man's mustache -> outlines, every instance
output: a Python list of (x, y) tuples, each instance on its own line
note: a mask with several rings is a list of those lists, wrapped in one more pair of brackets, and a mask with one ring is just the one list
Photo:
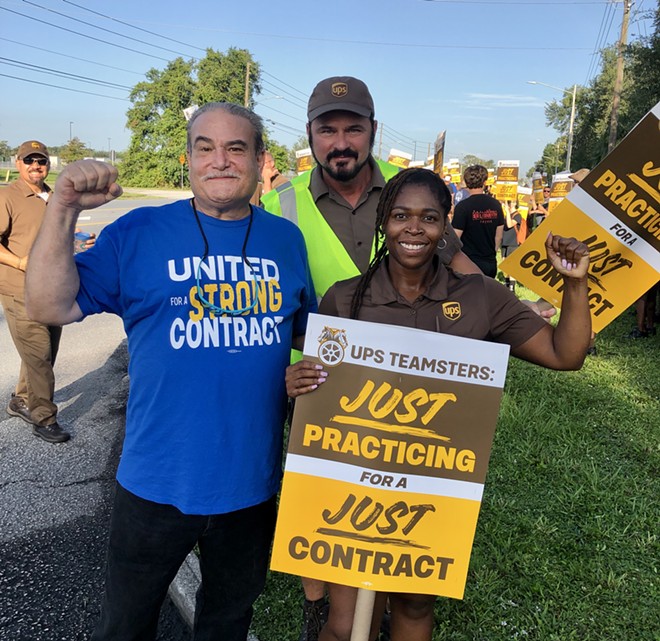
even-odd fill
[(205, 181), (216, 178), (240, 178), (240, 176), (234, 172), (211, 172), (201, 177), (201, 181)]
[(347, 157), (351, 158), (358, 159), (358, 153), (349, 148), (342, 150), (335, 150), (330, 152), (327, 156), (327, 162), (335, 158), (347, 158)]

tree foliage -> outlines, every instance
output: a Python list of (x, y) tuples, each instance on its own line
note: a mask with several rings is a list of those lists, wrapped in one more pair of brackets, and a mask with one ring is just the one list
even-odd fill
[(537, 165), (536, 170), (551, 177), (555, 174), (565, 169), (567, 149), (567, 137), (560, 136), (552, 143), (547, 144), (544, 149), (540, 163)]
[[(588, 87), (577, 87), (571, 169), (592, 168), (604, 158), (607, 152), (616, 68), (616, 47), (610, 47), (601, 51), (601, 72), (593, 78)], [(649, 37), (639, 40), (627, 47), (624, 57), (624, 79), (618, 115), (617, 142), (623, 139), (636, 124), (660, 99), (660, 1), (655, 11), (653, 34)], [(560, 102), (556, 100), (546, 105), (546, 120), (548, 125), (567, 135), (570, 116), (572, 87), (569, 87)], [(542, 158), (536, 165), (544, 164)]]
[(629, 98), (630, 104), (626, 126), (630, 129), (660, 100), (660, 2), (659, 0), (654, 19), (654, 32), (649, 38), (631, 45), (628, 52), (629, 62), (628, 71), (630, 76), (636, 79), (631, 89)]
[(493, 159), (486, 160), (476, 156), (472, 154), (467, 154), (462, 157), (461, 163), (461, 167), (467, 167), (473, 165), (481, 165), (487, 168), (495, 168), (495, 163)]
[(6, 140), (0, 140), (0, 160), (4, 161), (5, 160), (9, 160), (14, 153), (16, 148), (11, 148)]
[(266, 147), (273, 157), (276, 166), (280, 173), (287, 176), (290, 172), (289, 161), (289, 151), (287, 147), (271, 140), (267, 136)]
[(186, 122), (183, 109), (193, 105), (202, 105), (211, 101), (224, 101), (244, 104), (246, 72), (249, 64), (248, 106), (252, 104), (254, 95), (259, 94), (259, 67), (247, 50), (230, 48), (225, 54), (208, 48), (204, 58), (198, 62), (177, 58), (168, 63), (164, 70), (152, 68), (146, 75), (146, 80), (139, 83), (133, 88), (130, 97), (133, 104), (127, 112), (127, 126), (132, 132), (129, 148), (121, 165), (122, 180), (125, 184), (154, 187), (179, 186), (181, 173), (180, 156), (186, 152)]
[[(78, 137), (73, 137), (67, 144), (62, 147), (59, 153), (59, 157), (62, 162), (66, 164), (89, 157), (92, 152)], [(48, 151), (52, 154), (52, 150)]]

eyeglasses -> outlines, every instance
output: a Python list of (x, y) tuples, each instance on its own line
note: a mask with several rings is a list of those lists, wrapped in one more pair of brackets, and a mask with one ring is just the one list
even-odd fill
[(21, 159), (25, 165), (31, 165), (36, 162), (41, 166), (46, 166), (48, 163), (48, 159), (43, 157), (37, 157), (32, 156)]

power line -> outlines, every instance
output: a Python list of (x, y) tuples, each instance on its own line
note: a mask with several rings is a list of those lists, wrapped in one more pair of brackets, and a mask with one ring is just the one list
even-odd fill
[(174, 54), (188, 57), (188, 54), (186, 54), (137, 39), (103, 27), (100, 27), (91, 23), (51, 9), (38, 4), (29, 0), (23, 0), (24, 3), (41, 9), (68, 19), (91, 27), (107, 33), (149, 46)]
[(0, 76), (9, 78), (32, 84), (56, 88), (72, 92), (103, 97), (106, 98), (128, 102), (130, 102), (128, 99), (105, 95), (103, 94), (65, 87), (23, 78), (0, 73)]
[(49, 68), (3, 57), (0, 57), (0, 64), (5, 64), (16, 67), (39, 73), (53, 74), (76, 81), (100, 85), (105, 87), (130, 91), (132, 88), (128, 86), (78, 75)]
[(299, 123), (300, 122), (300, 118), (291, 115), (281, 111), (271, 106), (264, 103), (260, 103), (259, 106), (269, 109), (279, 114), (287, 117), (292, 119)]
[(77, 4), (69, 0), (61, 0), (64, 2), (71, 5), (107, 19), (124, 25), (129, 27), (155, 36), (187, 47), (201, 51), (205, 51), (205, 49), (200, 47), (195, 46), (157, 33), (134, 25), (124, 21), (90, 9), (82, 5)]
[[(262, 79), (261, 82), (264, 84), (269, 85), (273, 87), (278, 91), (273, 93), (282, 93), (287, 95), (297, 102), (294, 102), (288, 99), (287, 101), (294, 105), (299, 106), (306, 107), (306, 103), (302, 100), (296, 96), (285, 90), (273, 83), (267, 80)], [(263, 70), (261, 73), (264, 74)]]
[[(166, 62), (170, 62), (169, 60), (152, 54), (127, 47), (98, 38), (84, 34), (76, 32), (66, 28), (49, 22), (47, 26), (59, 29), (99, 42), (153, 58)], [(170, 39), (165, 36), (160, 35), (155, 32), (141, 28), (124, 21), (99, 13), (98, 15), (105, 17), (110, 20), (114, 20), (120, 23), (165, 39)], [(306, 94), (297, 88), (269, 73), (262, 70), (261, 73), (272, 78), (281, 84), (306, 97)], [(4, 7), (0, 7), (1, 9), (29, 19), (41, 22), (36, 18), (14, 10), (8, 9)], [(90, 24), (62, 13), (52, 11), (59, 15), (81, 22), (85, 24)], [(205, 50), (188, 43), (184, 43), (180, 41), (175, 41), (178, 43), (191, 48), (201, 50)], [(131, 39), (130, 37), (111, 31), (92, 25), (93, 27)], [(62, 0), (74, 6), (81, 6), (67, 0)], [(297, 96), (289, 93), (291, 97), (300, 100)], [(285, 90), (278, 88), (278, 91), (282, 91), (284, 93), (288, 93)], [(191, 58), (195, 61), (199, 61), (199, 58), (193, 57)], [(22, 1), (39, 6), (27, 0)], [(158, 47), (156, 45), (152, 45), (148, 43), (144, 43), (150, 46)], [(173, 53), (179, 53), (174, 51), (165, 49)], [(41, 7), (49, 11), (52, 10)]]
[(381, 127), (384, 129), (388, 129), (395, 133), (396, 134), (402, 137), (407, 138), (412, 141), (416, 140), (413, 137), (405, 135), (391, 127), (386, 125), (383, 123), (381, 123)]
[[(95, 37), (80, 33), (62, 26), (56, 25), (49, 22), (47, 26), (59, 29), (78, 36), (86, 38), (112, 46), (160, 60), (166, 62), (171, 62), (167, 59), (121, 45), (103, 40)], [(43, 22), (37, 18), (24, 14), (23, 13), (0, 6), (0, 9), (29, 19), (43, 24)]]
[[(596, 71), (600, 63), (599, 53), (604, 47), (610, 32), (616, 11), (614, 3), (610, 3), (606, 9), (603, 19), (603, 29), (600, 34), (600, 38), (596, 44), (592, 56), (592, 61), (590, 65), (585, 85), (589, 83)], [(609, 17), (609, 22), (606, 28), (604, 28), (604, 24)]]
[(607, 3), (607, 0), (583, 0), (564, 2), (556, 2), (549, 0), (540, 0), (536, 1), (522, 0), (460, 0), (425, 0), (423, 1), (444, 4), (474, 4), (494, 6), (501, 5), (515, 5), (519, 6), (536, 5), (570, 6), (575, 5), (598, 5)]
[(228, 30), (216, 29), (204, 29), (208, 31), (263, 38), (269, 38), (295, 40), (336, 44), (357, 44), (373, 46), (381, 46), (414, 49), (433, 49), (500, 50), (523, 51), (531, 50), (536, 51), (579, 51), (588, 50), (588, 47), (540, 47), (536, 45), (525, 47), (498, 45), (450, 44), (428, 44), (412, 42), (371, 41), (343, 39), (322, 38), (310, 36), (303, 36)]
[(144, 76), (144, 73), (134, 71), (108, 65), (87, 59), (69, 55), (39, 47), (31, 44), (27, 44), (5, 38), (0, 37), (0, 40), (8, 42), (32, 49), (45, 52), (50, 54), (68, 58), (78, 61), (85, 62), (90, 64), (120, 71), (140, 76)]
[(297, 135), (298, 137), (306, 135), (304, 131), (282, 124), (270, 119), (265, 119), (268, 124), (284, 133)]
[(272, 74), (268, 72), (262, 70), (262, 74), (264, 74), (276, 80), (283, 85), (295, 91), (303, 96), (305, 100), (306, 101), (308, 97), (306, 93), (291, 85), (281, 80)]

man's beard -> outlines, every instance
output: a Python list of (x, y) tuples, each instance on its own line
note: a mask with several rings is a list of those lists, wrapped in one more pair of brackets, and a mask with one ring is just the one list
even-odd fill
[(353, 158), (357, 161), (359, 156), (351, 150), (345, 150), (332, 152), (326, 157), (326, 163), (320, 162), (318, 158), (314, 156), (316, 161), (329, 176), (333, 179), (342, 182), (347, 182), (352, 180), (357, 176), (368, 161), (368, 155), (362, 163), (356, 162), (352, 167), (334, 167), (330, 165), (330, 161), (335, 158)]
[(329, 153), (325, 159), (325, 163), (320, 161), (314, 151), (314, 146), (311, 132), (308, 138), (311, 151), (314, 158), (317, 163), (331, 178), (340, 182), (347, 182), (354, 179), (368, 162), (375, 140), (375, 132), (372, 128), (370, 139), (370, 152), (362, 163), (357, 162), (351, 169), (346, 167), (334, 168), (330, 165), (330, 161), (335, 158), (352, 158), (357, 161), (359, 157), (357, 152), (349, 148), (344, 150), (336, 150)]

